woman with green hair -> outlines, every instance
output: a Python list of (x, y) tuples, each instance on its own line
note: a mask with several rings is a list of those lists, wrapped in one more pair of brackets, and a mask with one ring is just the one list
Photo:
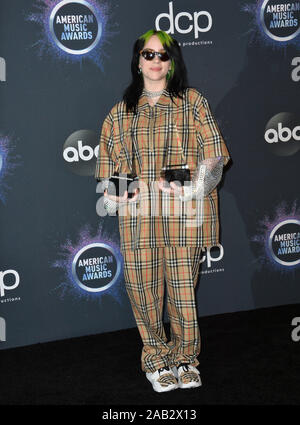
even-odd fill
[[(219, 244), (218, 201), (217, 186), (221, 179), (223, 167), (229, 160), (228, 151), (206, 99), (198, 90), (188, 87), (186, 70), (179, 43), (164, 31), (150, 30), (137, 39), (134, 45), (131, 65), (132, 81), (124, 93), (123, 99), (112, 108), (103, 123), (95, 175), (104, 185), (104, 206), (110, 214), (119, 213), (120, 247), (124, 260), (124, 280), (143, 345), (141, 357), (141, 367), (156, 392), (164, 392), (179, 388), (195, 388), (201, 385), (198, 356), (200, 352), (200, 333), (198, 323), (195, 290), (198, 279), (202, 248)], [(114, 196), (107, 191), (109, 179), (115, 172), (138, 175), (139, 187), (134, 190), (133, 196), (129, 197), (129, 189), (125, 191), (123, 196)], [(170, 323), (170, 340), (166, 335), (163, 323), (164, 281), (167, 289), (167, 310)]]

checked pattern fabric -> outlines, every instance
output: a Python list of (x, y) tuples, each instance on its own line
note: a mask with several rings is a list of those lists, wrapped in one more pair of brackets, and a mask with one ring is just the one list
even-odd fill
[(120, 251), (158, 247), (175, 246), (183, 246), (204, 247), (217, 245), (219, 241), (219, 220), (217, 187), (202, 200), (194, 199), (186, 202), (171, 194), (167, 194), (159, 190), (157, 186), (163, 168), (170, 165), (182, 165), (190, 168), (191, 178), (201, 160), (223, 157), (225, 166), (229, 160), (230, 156), (215, 119), (205, 97), (195, 89), (190, 88), (185, 91), (182, 99), (178, 97), (172, 99), (169, 92), (165, 89), (155, 106), (150, 106), (144, 93), (140, 96), (136, 114), (127, 111), (123, 101), (117, 103), (105, 118), (101, 133), (98, 158), (96, 163), (95, 178), (107, 179), (116, 171), (130, 174), (134, 169), (140, 180), (140, 196), (133, 204), (124, 206), (119, 212)]
[[(171, 386), (169, 385), (177, 384), (177, 380), (174, 374), (165, 372), (166, 373), (161, 374), (157, 380), (157, 382), (159, 382), (161, 386), (166, 387)], [(160, 370), (159, 371), (160, 373)]]
[(191, 370), (189, 370), (188, 366), (183, 366), (180, 368), (179, 377), (180, 379), (183, 384), (187, 384), (194, 381), (195, 382), (199, 382), (200, 380), (199, 374), (198, 373)]
[[(177, 366), (181, 363), (188, 363), (194, 366), (199, 364), (197, 357), (200, 352), (200, 333), (198, 324), (195, 294), (195, 289), (198, 279), (201, 251), (201, 247), (164, 247), (162, 248), (151, 248), (131, 250), (127, 250), (122, 253), (124, 258), (124, 278), (125, 284), (137, 325), (143, 344), (141, 356), (141, 366), (143, 371), (152, 373), (160, 368)], [(162, 319), (165, 285), (167, 294), (167, 310), (170, 323), (170, 342), (167, 339)]]

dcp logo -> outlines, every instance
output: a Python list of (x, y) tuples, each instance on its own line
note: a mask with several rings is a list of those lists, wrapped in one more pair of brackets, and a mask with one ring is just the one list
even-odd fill
[[(168, 33), (174, 34), (175, 30), (181, 34), (185, 34), (189, 33), (193, 31), (195, 39), (199, 39), (199, 33), (208, 32), (212, 27), (212, 18), (211, 14), (207, 11), (199, 11), (192, 14), (188, 12), (179, 12), (175, 17), (174, 14), (173, 3), (172, 0), (169, 4), (169, 13), (162, 13), (157, 16), (155, 22), (155, 26), (157, 30), (163, 30)], [(160, 21), (163, 19), (167, 20), (169, 27), (165, 29), (160, 27)]]
[(99, 144), (96, 133), (90, 130), (78, 130), (70, 135), (65, 142), (63, 148), (63, 157), (68, 167), (73, 173), (84, 176), (89, 176), (94, 175), (96, 164), (96, 159), (98, 155), (99, 148)]
[(295, 114), (287, 112), (283, 112), (276, 115), (270, 119), (266, 126), (265, 130), (264, 139), (268, 144), (271, 150), (275, 155), (282, 156), (289, 156), (295, 154), (299, 150), (300, 146), (299, 142), (300, 140), (300, 118)]
[[(201, 258), (200, 263), (204, 263), (206, 260), (207, 266), (209, 269), (212, 265), (212, 263), (220, 261), (224, 256), (224, 249), (222, 245), (220, 244), (217, 245), (213, 247), (207, 247), (206, 250), (206, 255), (202, 255), (204, 256)], [(217, 255), (215, 256), (212, 255), (211, 250), (215, 250), (219, 251)]]
[[(5, 271), (0, 271), (0, 295), (2, 298), (5, 294), (5, 290), (11, 290), (17, 288), (19, 284), (20, 280), (20, 278), (18, 272), (10, 269)], [(7, 280), (11, 280), (7, 278), (4, 277), (10, 275), (12, 275), (13, 277), (13, 282), (12, 284), (8, 284)]]

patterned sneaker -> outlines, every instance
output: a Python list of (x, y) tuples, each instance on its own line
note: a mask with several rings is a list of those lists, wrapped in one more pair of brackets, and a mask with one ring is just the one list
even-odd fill
[(181, 363), (177, 368), (175, 367), (172, 368), (174, 375), (178, 378), (178, 382), (179, 388), (185, 389), (189, 388), (193, 388), (201, 386), (202, 384), (200, 376), (200, 373), (197, 368), (187, 363)]
[(151, 382), (153, 387), (154, 391), (159, 392), (164, 392), (173, 390), (177, 388), (178, 388), (178, 383), (176, 378), (172, 370), (171, 371), (169, 367), (164, 367), (155, 371), (154, 373), (148, 372), (146, 374), (147, 379)]

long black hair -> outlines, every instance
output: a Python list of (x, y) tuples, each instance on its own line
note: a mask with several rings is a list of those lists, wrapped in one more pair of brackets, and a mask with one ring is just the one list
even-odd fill
[(131, 65), (132, 81), (125, 91), (123, 97), (123, 99), (126, 105), (127, 112), (132, 111), (136, 113), (138, 101), (142, 93), (144, 87), (143, 74), (138, 72), (139, 68), (139, 60), (140, 52), (152, 35), (157, 35), (168, 54), (171, 60), (171, 70), (167, 77), (167, 89), (172, 99), (175, 97), (182, 97), (185, 90), (188, 86), (187, 77), (187, 72), (180, 47), (177, 41), (165, 32), (151, 29), (137, 39), (134, 44)]

